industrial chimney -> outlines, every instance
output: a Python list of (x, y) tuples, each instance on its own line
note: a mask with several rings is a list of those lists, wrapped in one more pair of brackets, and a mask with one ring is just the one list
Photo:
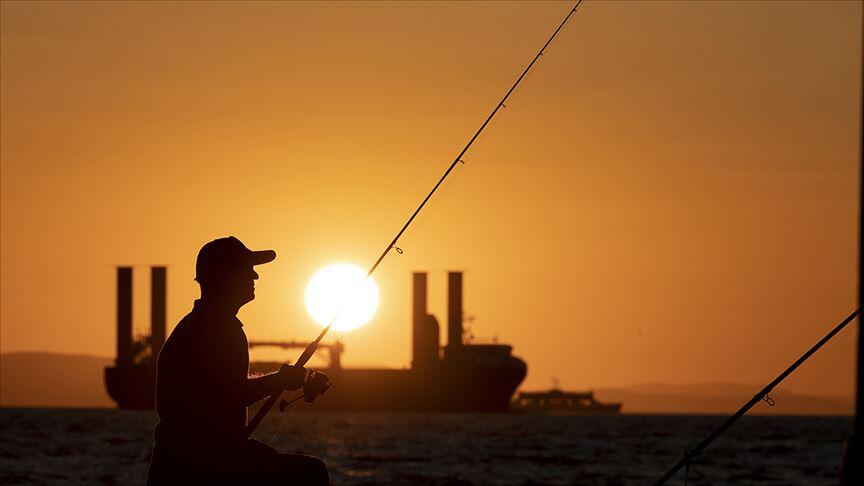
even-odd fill
[(133, 361), (132, 350), (132, 267), (117, 267), (117, 341), (116, 366), (120, 368), (131, 366)]
[(452, 351), (462, 346), (463, 325), (462, 288), (462, 272), (448, 272), (448, 341), (447, 345)]
[(163, 266), (155, 266), (151, 268), (151, 336), (150, 341), (152, 349), (152, 354), (154, 358), (158, 357), (165, 340), (166, 330), (166, 279), (167, 269)]
[(412, 369), (427, 369), (437, 364), (439, 360), (440, 333), (438, 323), (434, 316), (427, 313), (427, 274), (422, 272), (414, 272), (413, 277), (412, 328), (412, 350), (413, 354)]

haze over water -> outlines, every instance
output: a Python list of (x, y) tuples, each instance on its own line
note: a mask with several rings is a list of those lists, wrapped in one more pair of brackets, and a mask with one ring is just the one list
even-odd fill
[[(530, 364), (526, 388), (546, 388), (554, 377), (567, 389), (646, 383), (764, 383), (855, 307), (861, 6), (859, 2), (671, 3), (586, 2), (403, 245), (406, 254), (391, 259), (380, 272), (381, 310), (369, 325), (345, 335), (345, 364), (402, 367), (410, 362), (410, 271), (430, 269), (430, 311), (444, 316), (444, 270), (465, 270), (465, 304), (475, 336), (497, 336)], [(2, 3), (0, 138), (0, 260), (0, 351), (43, 351), (114, 356), (114, 265), (169, 264), (169, 326), (187, 312), (198, 290), (192, 280), (195, 252), (209, 239), (233, 233), (252, 246), (274, 248), (280, 256), (257, 283), (257, 300), (241, 313), (250, 339), (311, 339), (319, 330), (303, 310), (303, 288), (315, 270), (336, 261), (368, 266), (564, 14), (566, 3), (297, 4)], [(853, 340), (847, 338), (794, 385), (800, 393), (851, 395)], [(135, 281), (136, 326), (144, 332), (148, 318), (146, 272), (139, 271)]]

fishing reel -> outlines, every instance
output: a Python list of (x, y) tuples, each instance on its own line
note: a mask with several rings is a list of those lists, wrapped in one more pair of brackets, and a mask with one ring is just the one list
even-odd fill
[[(312, 403), (318, 395), (322, 395), (328, 390), (331, 385), (329, 378), (324, 374), (313, 370), (309, 370), (308, 375), (303, 386), (303, 393), (302, 397), (306, 403)], [(281, 399), (279, 406), (279, 411), (284, 413), (288, 406), (295, 401), (299, 400), (300, 396), (291, 400)]]
[(324, 374), (311, 369), (309, 376), (303, 386), (304, 400), (308, 403), (312, 403), (318, 395), (322, 395), (328, 390), (331, 385), (329, 378)]

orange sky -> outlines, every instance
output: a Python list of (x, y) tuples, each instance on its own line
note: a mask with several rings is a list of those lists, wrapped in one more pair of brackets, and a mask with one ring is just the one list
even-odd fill
[[(382, 293), (381, 309), (371, 324), (346, 335), (345, 365), (407, 366), (410, 362), (410, 271), (430, 270), (430, 309), (445, 322), (445, 270), (465, 270), (465, 306), (474, 334), (508, 343), (530, 364), (526, 388), (548, 387), (555, 376), (566, 389), (642, 383), (766, 382), (856, 306), (861, 3), (857, 2), (666, 3), (586, 2), (402, 244), (406, 254), (390, 258), (377, 277)], [(197, 248), (214, 237), (235, 234), (252, 247), (275, 248), (279, 259), (259, 271), (258, 299), (240, 312), (250, 339), (311, 339), (319, 330), (303, 309), (303, 286), (316, 269), (334, 261), (369, 265), (565, 14), (569, 3), (88, 3), (2, 3), (2, 12), (0, 296), (0, 351), (41, 350), (114, 356), (114, 265), (141, 264), (136, 277), (136, 329), (148, 328), (148, 264), (169, 264), (169, 322), (180, 320), (198, 293), (192, 276)], [(838, 345), (793, 385), (795, 391), (851, 395), (854, 334), (846, 331)]]

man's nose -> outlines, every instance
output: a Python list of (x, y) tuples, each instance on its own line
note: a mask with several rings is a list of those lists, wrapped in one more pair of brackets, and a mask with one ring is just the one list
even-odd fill
[(253, 269), (252, 272), (252, 276), (253, 280), (257, 280), (259, 277), (259, 275)]

